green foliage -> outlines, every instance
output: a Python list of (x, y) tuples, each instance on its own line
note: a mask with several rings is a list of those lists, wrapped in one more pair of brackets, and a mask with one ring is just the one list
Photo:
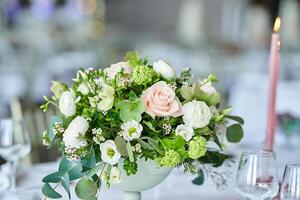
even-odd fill
[(96, 164), (97, 160), (96, 162), (96, 157), (94, 148), (92, 147), (91, 147), (89, 152), (86, 156), (86, 157), (81, 160), (81, 162), (82, 166), (88, 169), (89, 169), (93, 168)]
[(46, 197), (54, 199), (58, 199), (62, 197), (59, 193), (58, 193), (51, 187), (49, 183), (45, 183), (42, 188), (42, 192)]
[(145, 136), (143, 137), (139, 138), (143, 140), (145, 140), (143, 139), (147, 140), (149, 145), (156, 151), (161, 155), (162, 155), (164, 154), (162, 150), (160, 148), (158, 141), (150, 137)]
[(186, 141), (180, 136), (175, 136), (175, 137), (168, 139), (170, 138), (166, 138), (162, 139), (163, 142), (165, 146), (169, 149), (173, 149), (177, 150), (181, 148), (185, 145)]
[(128, 61), (131, 66), (135, 67), (139, 65), (144, 64), (140, 58), (137, 52), (135, 51), (130, 51), (132, 52), (127, 52), (125, 56), (125, 60)]
[(189, 81), (191, 78), (192, 77), (191, 68), (186, 68), (181, 72), (180, 77), (181, 81), (184, 82)]
[(239, 117), (240, 116), (229, 115), (225, 115), (226, 118), (233, 120), (243, 125), (244, 123), (244, 122), (243, 118)]
[(82, 169), (82, 164), (80, 162), (76, 161), (71, 161), (65, 158), (63, 158), (60, 163), (59, 166), (59, 171), (65, 173), (67, 173), (69, 175), (70, 181), (72, 181), (82, 177), (84, 175), (81, 173)]
[[(139, 99), (132, 99), (133, 97), (132, 98), (131, 96), (131, 100), (124, 100), (120, 102), (117, 104), (117, 108), (121, 111), (119, 113), (120, 119), (124, 122), (134, 120), (138, 122), (140, 122), (142, 118), (142, 114), (145, 110), (145, 108), (143, 102)], [(134, 101), (131, 101), (132, 100)]]
[(205, 178), (205, 176), (202, 170), (203, 169), (199, 169), (198, 171), (198, 175), (192, 182), (193, 184), (198, 185), (203, 185)]
[(97, 191), (97, 186), (93, 180), (85, 178), (82, 178), (77, 184), (75, 188), (76, 196), (83, 200), (87, 200), (96, 199)]
[(87, 172), (86, 177), (91, 178), (100, 171), (103, 167), (103, 163), (100, 163), (98, 164)]
[(152, 124), (151, 122), (147, 121), (143, 121), (143, 125), (144, 124), (148, 127), (149, 131), (151, 131), (155, 133), (160, 133), (160, 131), (155, 129), (155, 128)]
[(128, 141), (126, 145), (128, 155), (130, 162), (134, 162), (135, 158), (134, 160), (133, 150), (132, 152), (132, 147), (129, 141)]
[(243, 137), (243, 135), (244, 135), (242, 126), (239, 124), (234, 124), (228, 127), (226, 132), (227, 140), (232, 143), (236, 143), (240, 142)]
[(62, 117), (61, 119), (59, 116), (52, 116), (50, 122), (49, 127), (47, 133), (45, 137), (47, 137), (47, 142), (48, 140), (49, 144), (48, 148), (51, 148), (52, 147), (57, 136), (56, 135), (55, 130), (54, 132), (54, 127), (55, 123), (63, 123)]
[(71, 199), (70, 188), (70, 181), (72, 181), (82, 177), (84, 175), (80, 172), (82, 171), (82, 167), (80, 162), (78, 162), (70, 161), (65, 158), (63, 158), (60, 163), (59, 166), (59, 170), (56, 172), (50, 174), (43, 178), (44, 185), (45, 189), (42, 190), (43, 194), (51, 199), (52, 197), (48, 195), (59, 196), (57, 192), (55, 192), (55, 189), (50, 186), (49, 183), (54, 183), (61, 184), (67, 193), (68, 193), (69, 199)]
[(117, 136), (114, 141), (115, 141), (116, 146), (118, 151), (122, 156), (127, 157), (128, 155), (127, 146), (126, 142), (121, 136)]
[(137, 174), (136, 173), (138, 169), (138, 166), (136, 162), (135, 161), (131, 162), (129, 159), (125, 159), (123, 164), (123, 168), (128, 176), (131, 175)]
[(214, 168), (215, 167), (219, 167), (222, 166), (225, 161), (232, 158), (232, 156), (227, 154), (224, 154), (220, 152), (216, 151), (207, 151), (205, 155), (197, 160), (201, 161), (200, 162), (200, 163), (207, 164), (212, 164)]

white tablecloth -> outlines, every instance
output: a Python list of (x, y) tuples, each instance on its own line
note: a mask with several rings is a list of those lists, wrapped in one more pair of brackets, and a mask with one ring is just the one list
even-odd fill
[[(180, 170), (175, 169), (165, 181), (158, 186), (150, 190), (143, 192), (143, 200), (220, 200), (218, 199), (227, 200), (234, 200), (241, 199), (235, 191), (234, 184), (234, 180), (238, 162), (236, 162), (233, 166), (232, 170), (233, 174), (231, 183), (227, 189), (221, 192), (218, 192), (215, 187), (208, 178), (203, 186), (194, 186), (191, 182), (194, 176), (186, 175)], [(47, 163), (45, 164), (40, 164), (32, 166), (21, 180), (19, 183), (19, 187), (28, 188), (36, 188), (38, 192), (42, 186), (41, 180), (44, 176), (57, 170), (58, 163)], [(281, 179), (285, 164), (289, 164), (300, 163), (300, 148), (293, 149), (293, 150), (282, 147), (275, 149), (277, 157), (279, 178)], [(116, 189), (112, 188), (108, 189), (103, 185), (100, 196), (102, 200), (122, 200), (122, 193)], [(259, 148), (247, 147), (242, 148), (238, 147), (233, 147), (234, 151), (238, 154), (236, 159), (238, 160), (240, 152), (242, 152), (250, 149), (254, 150)], [(75, 196), (73, 191), (73, 199), (77, 199)], [(74, 186), (73, 184), (72, 190), (74, 190)], [(65, 194), (62, 189), (62, 194)]]

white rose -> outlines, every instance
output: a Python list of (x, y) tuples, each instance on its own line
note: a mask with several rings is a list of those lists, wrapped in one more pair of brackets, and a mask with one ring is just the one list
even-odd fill
[(89, 125), (86, 119), (80, 116), (78, 116), (74, 119), (73, 119), (65, 131), (63, 135), (63, 140), (65, 144), (66, 147), (73, 147), (78, 148), (85, 145), (85, 142), (81, 140), (80, 139), (80, 135), (84, 135), (87, 131), (89, 127)]
[(159, 60), (159, 61), (153, 63), (153, 67), (154, 71), (161, 74), (164, 78), (169, 79), (174, 78), (176, 75), (176, 73), (174, 69), (168, 64), (164, 61), (163, 60)]
[(109, 140), (107, 140), (107, 141), (101, 144), (100, 145), (101, 157), (102, 161), (103, 161), (110, 164), (110, 165), (114, 165), (114, 164), (118, 163), (119, 159), (120, 159), (121, 155), (118, 151), (114, 142), (115, 141)]
[(143, 129), (142, 125), (135, 121), (136, 120), (132, 120), (127, 122), (121, 125), (122, 133), (123, 138), (127, 141), (132, 141), (132, 140), (140, 137)]
[(77, 87), (79, 88), (77, 88), (79, 92), (80, 92), (84, 95), (87, 95), (89, 92), (89, 88), (87, 84), (86, 83), (82, 83)]
[(67, 91), (63, 92), (59, 100), (59, 109), (62, 114), (66, 117), (69, 117), (74, 115), (76, 111), (76, 107), (75, 100), (76, 97), (74, 92), (72, 91)]
[(194, 128), (200, 128), (204, 127), (209, 124), (210, 120), (212, 116), (211, 112), (209, 108), (205, 102), (193, 100), (193, 101), (190, 102), (183, 105), (182, 111), (183, 113), (183, 120), (185, 123), (185, 124)]
[(176, 127), (175, 134), (178, 135), (182, 136), (186, 141), (190, 141), (194, 135), (194, 131), (193, 128), (184, 124), (180, 124), (182, 125), (179, 125)]
[(110, 172), (110, 182), (113, 184), (121, 183), (121, 172), (117, 167), (113, 167)]
[[(212, 86), (211, 82), (207, 82), (207, 79), (206, 79), (203, 81), (199, 83), (203, 86), (200, 87), (200, 89), (208, 95), (211, 95), (218, 92), (216, 90), (215, 87)], [(202, 85), (203, 83), (204, 85)], [(208, 83), (205, 83), (206, 82)]]

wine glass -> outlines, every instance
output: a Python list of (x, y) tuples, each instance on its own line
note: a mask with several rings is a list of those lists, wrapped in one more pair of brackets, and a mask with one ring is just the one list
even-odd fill
[(287, 165), (285, 168), (285, 170), (282, 183), (280, 199), (285, 200), (300, 200), (300, 165)]
[(0, 120), (0, 155), (6, 160), (11, 163), (11, 184), (10, 191), (12, 192), (16, 192), (16, 170), (18, 163), (19, 159), (20, 159), (24, 157), (29, 153), (31, 149), (30, 140), (23, 121), (21, 120), (15, 121), (17, 120), (7, 119), (4, 119)]
[(239, 194), (244, 197), (250, 199), (257, 200), (270, 199), (276, 196), (279, 188), (279, 181), (277, 177), (277, 171), (275, 153), (268, 151), (260, 151), (256, 152), (246, 152), (242, 153), (239, 164), (236, 180), (236, 189)]

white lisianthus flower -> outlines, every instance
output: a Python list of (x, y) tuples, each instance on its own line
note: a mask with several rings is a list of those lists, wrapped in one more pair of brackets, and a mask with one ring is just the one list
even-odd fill
[(169, 79), (174, 78), (176, 75), (176, 73), (174, 69), (168, 64), (164, 61), (163, 60), (159, 60), (159, 61), (153, 63), (153, 67), (154, 71), (162, 75), (164, 78)]
[(183, 120), (185, 124), (194, 128), (200, 128), (204, 127), (209, 124), (212, 114), (209, 108), (205, 102), (193, 100), (193, 101), (190, 102), (183, 105), (182, 111), (183, 113)]
[(110, 165), (114, 165), (114, 164), (118, 163), (119, 159), (120, 159), (121, 155), (118, 151), (116, 146), (113, 140), (107, 140), (107, 141), (101, 144), (100, 145), (101, 157), (102, 161), (103, 161), (110, 164)]
[(65, 131), (63, 135), (63, 140), (65, 144), (66, 147), (70, 147), (79, 148), (85, 145), (85, 141), (83, 141), (80, 139), (80, 135), (85, 135), (89, 127), (88, 121), (84, 118), (80, 116), (78, 116), (74, 119), (73, 119)]
[(113, 87), (103, 82), (99, 82), (100, 87), (101, 85), (101, 90), (97, 95), (93, 97), (89, 97), (89, 102), (92, 107), (95, 107), (101, 111), (106, 111), (110, 110), (113, 106), (114, 102), (114, 96), (115, 92)]
[(207, 82), (207, 79), (203, 80), (205, 81), (200, 81), (200, 84), (203, 85), (199, 88), (208, 95), (213, 95), (211, 94), (217, 93), (217, 92), (214, 86), (212, 86), (211, 82)]
[(132, 120), (122, 124), (121, 127), (122, 131), (121, 131), (123, 138), (127, 141), (132, 141), (132, 140), (140, 137), (143, 129), (143, 126), (134, 120)]
[(101, 100), (100, 101), (97, 105), (97, 108), (102, 111), (106, 111), (111, 109), (113, 106), (114, 100), (114, 96), (115, 92), (113, 87), (105, 83), (102, 83), (101, 86), (102, 86), (102, 90), (101, 91), (98, 95)]
[(194, 135), (194, 131), (193, 128), (184, 124), (180, 124), (182, 125), (179, 125), (176, 127), (175, 134), (183, 137), (186, 141), (190, 141)]
[(116, 184), (121, 183), (121, 171), (116, 167), (112, 167), (111, 171), (110, 172), (110, 181), (112, 184)]
[(73, 90), (69, 90), (71, 91), (67, 91), (63, 92), (59, 100), (59, 109), (62, 114), (66, 117), (68, 117), (73, 116), (76, 112), (76, 102), (78, 102), (78, 98), (77, 100), (75, 94)]
[(77, 89), (78, 89), (78, 91), (84, 95), (85, 95), (89, 94), (90, 90), (89, 92), (89, 88), (87, 84), (83, 82), (83, 83), (80, 84)]

